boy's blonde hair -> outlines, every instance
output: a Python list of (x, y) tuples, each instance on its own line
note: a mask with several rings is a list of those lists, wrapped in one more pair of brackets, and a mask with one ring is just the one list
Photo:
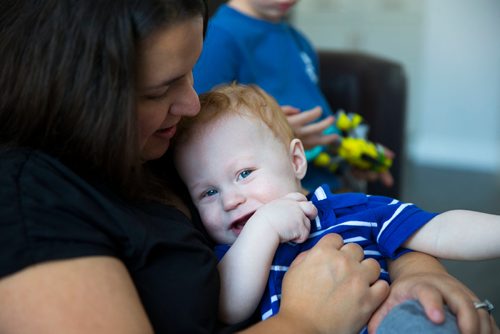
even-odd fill
[(219, 86), (208, 92), (200, 95), (201, 110), (196, 116), (183, 118), (178, 126), (177, 133), (174, 140), (174, 147), (179, 143), (188, 141), (191, 136), (195, 134), (199, 128), (222, 118), (230, 113), (248, 117), (254, 118), (265, 123), (272, 132), (287, 148), (294, 136), (293, 131), (276, 100), (256, 85), (247, 85), (232, 83)]

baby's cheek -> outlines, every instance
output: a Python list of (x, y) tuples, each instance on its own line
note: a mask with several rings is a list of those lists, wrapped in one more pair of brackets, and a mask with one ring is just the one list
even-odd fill
[[(260, 197), (262, 204), (265, 204), (282, 197), (286, 195), (291, 192), (288, 188), (272, 187), (267, 187), (268, 189), (270, 191), (266, 191), (262, 192)], [(266, 187), (261, 187), (265, 190)]]
[(216, 233), (217, 231), (221, 230), (221, 223), (217, 224), (215, 219), (211, 216), (202, 211), (200, 211), (200, 216), (204, 226), (207, 231), (212, 234), (212, 233)]

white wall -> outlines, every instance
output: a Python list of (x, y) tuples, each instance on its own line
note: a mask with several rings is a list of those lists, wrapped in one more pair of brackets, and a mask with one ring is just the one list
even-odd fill
[(500, 0), (440, 0), (427, 2), (426, 19), (423, 28), (425, 37), (423, 46), (422, 63), (422, 77), (419, 83), (421, 103), (421, 114), (418, 118), (416, 131), (410, 139), (412, 157), (420, 161), (496, 170), (500, 170)]
[(407, 150), (409, 158), (422, 164), (500, 172), (500, 0), (301, 0), (294, 12), (293, 19), (296, 26), (309, 36), (315, 45), (322, 48), (361, 50), (388, 57), (403, 63), (409, 80), (409, 94), (407, 124)]

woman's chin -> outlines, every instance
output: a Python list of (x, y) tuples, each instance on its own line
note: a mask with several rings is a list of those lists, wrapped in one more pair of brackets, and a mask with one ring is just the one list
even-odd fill
[(147, 145), (143, 148), (141, 156), (143, 161), (149, 161), (158, 159), (164, 155), (167, 151), (169, 147), (169, 142), (167, 142), (162, 145), (156, 145), (152, 147), (148, 147)]

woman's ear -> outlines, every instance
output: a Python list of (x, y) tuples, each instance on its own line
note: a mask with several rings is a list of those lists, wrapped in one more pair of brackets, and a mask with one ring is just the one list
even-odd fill
[(289, 151), (295, 174), (297, 179), (302, 180), (306, 173), (307, 169), (307, 160), (305, 154), (304, 148), (302, 143), (299, 139), (295, 138), (291, 141)]

